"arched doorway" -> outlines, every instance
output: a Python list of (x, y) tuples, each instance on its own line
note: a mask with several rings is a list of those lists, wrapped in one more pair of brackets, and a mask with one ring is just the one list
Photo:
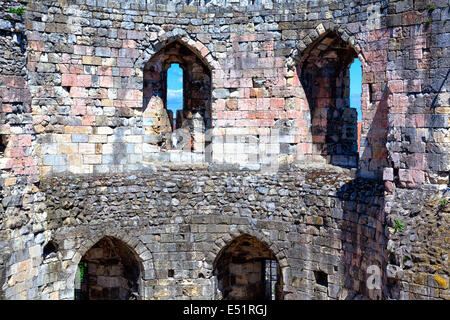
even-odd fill
[(249, 235), (242, 235), (235, 239), (220, 252), (217, 257), (214, 264), (214, 275), (216, 276), (218, 284), (218, 290), (220, 293), (219, 299), (228, 300), (277, 300), (282, 299), (282, 276), (279, 264), (273, 252), (265, 245), (257, 239)]
[(141, 277), (141, 266), (135, 252), (121, 240), (111, 237), (104, 237), (88, 250), (79, 262), (75, 279), (75, 300), (126, 300), (139, 299), (140, 295)]

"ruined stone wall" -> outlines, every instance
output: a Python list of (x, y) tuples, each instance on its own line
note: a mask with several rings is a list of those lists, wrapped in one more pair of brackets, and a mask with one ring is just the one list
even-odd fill
[[(449, 245), (449, 212), (450, 206), (448, 205), (449, 193), (436, 186), (428, 185), (419, 190), (397, 189), (395, 196), (391, 195), (386, 196), (386, 201), (389, 211), (386, 221), (389, 238), (387, 248), (388, 265), (386, 272), (388, 289), (391, 297), (395, 299), (450, 299), (448, 281), (449, 273), (448, 263)], [(404, 230), (395, 230), (395, 220), (402, 222), (405, 228)]]
[[(449, 54), (449, 26), (447, 21), (449, 13), (448, 3), (427, 1), (405, 2), (391, 2), (388, 8), (389, 14), (386, 22), (390, 30), (390, 37), (387, 43), (388, 50), (387, 63), (387, 85), (384, 90), (388, 109), (387, 154), (388, 165), (384, 170), (383, 178), (386, 186), (385, 204), (386, 224), (389, 233), (388, 250), (387, 287), (390, 297), (398, 299), (449, 299), (448, 237), (449, 233), (448, 209), (449, 193), (450, 152), (449, 107), (450, 103), (448, 73), (450, 65)], [(404, 225), (405, 229), (395, 228), (398, 223)]]
[[(141, 296), (147, 299), (182, 299), (195, 298), (212, 299), (220, 296), (213, 269), (220, 252), (235, 238), (244, 234), (252, 236), (269, 248), (281, 267), (284, 299), (342, 299), (357, 296), (361, 293), (376, 298), (375, 292), (366, 290), (367, 266), (376, 265), (383, 269), (386, 246), (382, 221), (383, 188), (369, 181), (355, 180), (349, 172), (305, 171), (293, 171), (272, 175), (256, 175), (252, 172), (217, 171), (199, 167), (187, 170), (160, 168), (152, 174), (113, 177), (101, 176), (89, 178), (69, 177), (55, 177), (44, 181), (40, 186), (45, 195), (48, 227), (52, 234), (52, 240), (58, 245), (57, 258), (43, 261), (38, 267), (38, 274), (44, 277), (43, 284), (39, 285), (40, 295), (45, 298), (72, 299), (75, 273), (77, 264), (88, 249), (104, 236), (117, 237), (132, 247), (142, 263), (141, 275), (142, 279)], [(322, 271), (327, 274), (327, 286), (317, 284), (313, 271)]]
[[(23, 16), (4, 12), (22, 3), (11, 1), (0, 1), (0, 62), (0, 133), (4, 142), (0, 156), (0, 295), (6, 299), (73, 299), (77, 263), (104, 235), (120, 239), (131, 249), (140, 265), (140, 296), (146, 298), (219, 298), (218, 284), (213, 272), (215, 259), (222, 249), (239, 235), (250, 234), (272, 250), (282, 268), (284, 299), (338, 299), (358, 297), (405, 299), (448, 299), (448, 263), (449, 103), (447, 75), (448, 66), (448, 3), (444, 1), (267, 1), (248, 6), (247, 1), (203, 1), (190, 5), (161, 1), (149, 5), (148, 1), (65, 0), (26, 2)], [(145, 64), (176, 40), (206, 67), (211, 76), (211, 90), (196, 97), (211, 109), (210, 136), (203, 131), (198, 135), (213, 142), (204, 144), (205, 153), (200, 159), (188, 150), (164, 150), (153, 133), (156, 119), (144, 115)], [(321, 65), (336, 66), (338, 54), (342, 50), (359, 58), (363, 64), (362, 129), (359, 157), (355, 163), (352, 120), (355, 112), (348, 105), (348, 78), (344, 66), (328, 78)], [(335, 167), (316, 169), (315, 162), (333, 163), (326, 145), (349, 148), (335, 165), (358, 167), (357, 175), (374, 180), (356, 179), (355, 174)], [(366, 287), (369, 265), (381, 267), (382, 290), (370, 290)], [(302, 167), (264, 176), (258, 170), (274, 164), (276, 169), (285, 163), (302, 163)], [(207, 170), (204, 162), (237, 163), (232, 172)], [(318, 67), (318, 83), (313, 86), (304, 82), (311, 63)], [(45, 255), (49, 240), (56, 244), (55, 252)], [(159, 168), (159, 164), (171, 162), (175, 168)], [(191, 118), (193, 122), (207, 124), (207, 119)], [(231, 139), (223, 141), (222, 134), (227, 134)], [(322, 285), (325, 272), (328, 286)]]
[[(24, 288), (25, 279), (29, 274), (31, 263), (30, 254), (31, 246), (36, 249), (33, 231), (39, 232), (39, 225), (33, 223), (40, 220), (39, 214), (34, 205), (36, 188), (34, 183), (39, 181), (39, 172), (33, 146), (36, 142), (33, 128), (31, 110), (31, 97), (27, 82), (26, 26), (22, 15), (9, 12), (9, 9), (27, 5), (25, 1), (0, 1), (0, 141), (0, 284), (0, 298), (4, 299), (6, 296), (4, 290), (10, 272), (18, 273)], [(10, 270), (11, 265), (15, 266), (14, 272)], [(29, 283), (26, 288), (32, 288)], [(23, 262), (19, 267), (19, 262)]]
[[(361, 6), (346, 7), (336, 2), (267, 3), (253, 6), (219, 5), (212, 2), (206, 6), (184, 6), (180, 4), (159, 4), (143, 7), (130, 2), (102, 1), (75, 1), (45, 2), (30, 3), (28, 9), (30, 86), (36, 89), (32, 106), (35, 111), (36, 129), (41, 143), (38, 151), (42, 174), (67, 172), (76, 173), (106, 173), (139, 170), (154, 162), (200, 163), (208, 160), (264, 168), (271, 162), (278, 164), (318, 161), (357, 168), (356, 137), (356, 115), (349, 105), (348, 69), (351, 58), (359, 57), (363, 63), (365, 77), (363, 110), (365, 122), (362, 136), (365, 140), (373, 118), (372, 111), (382, 98), (377, 94), (385, 77), (383, 46), (389, 33), (379, 25), (381, 12), (386, 11), (386, 3), (376, 2)], [(203, 122), (204, 132), (196, 139), (212, 141), (200, 157), (190, 150), (169, 150), (158, 140), (164, 120), (164, 86), (159, 79), (168, 61), (175, 62), (170, 54), (160, 58), (147, 67), (156, 71), (146, 79), (146, 64), (164, 51), (175, 39), (203, 63), (205, 80), (188, 81), (198, 86), (197, 91), (185, 90), (186, 120)], [(380, 177), (386, 161), (386, 149), (371, 146), (385, 141), (385, 131), (374, 129), (362, 145), (360, 168), (365, 176)], [(313, 55), (316, 51), (321, 54), (314, 60), (317, 66), (339, 52), (339, 62), (333, 76), (324, 67), (322, 77), (305, 90), (301, 84), (300, 73), (309, 65), (301, 63), (307, 55)], [(322, 99), (317, 106), (308, 102), (315, 91), (323, 92), (329, 99)], [(339, 41), (322, 46), (325, 35)], [(322, 125), (324, 133), (315, 138), (313, 132)], [(148, 91), (148, 81), (156, 82), (157, 86)], [(344, 43), (350, 53), (341, 52), (340, 43)], [(374, 95), (369, 99), (369, 81)], [(367, 19), (368, 9), (376, 16)], [(206, 107), (210, 112), (194, 112)], [(149, 97), (152, 102), (147, 109)]]

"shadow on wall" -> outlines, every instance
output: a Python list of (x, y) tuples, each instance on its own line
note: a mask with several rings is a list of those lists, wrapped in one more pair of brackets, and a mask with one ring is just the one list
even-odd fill
[[(359, 169), (362, 173), (364, 177), (368, 177), (372, 178), (381, 179), (382, 177), (383, 168), (388, 167), (387, 152), (387, 138), (389, 122), (388, 121), (388, 100), (391, 93), (387, 85), (382, 94), (381, 99), (378, 103), (373, 115), (366, 114), (370, 118), (363, 119), (363, 126), (361, 136), (361, 149), (359, 165)], [(373, 119), (366, 134), (364, 124), (369, 124), (369, 119)]]
[(344, 273), (345, 282), (343, 288), (347, 293), (340, 296), (347, 300), (362, 299), (382, 299), (383, 277), (382, 270), (385, 270), (387, 263), (386, 250), (387, 242), (384, 230), (384, 185), (372, 180), (357, 178), (348, 182), (338, 189), (337, 196), (340, 201), (341, 208), (336, 208), (335, 214), (343, 216), (336, 220), (341, 223), (338, 227), (341, 232), (344, 264), (345, 268)]

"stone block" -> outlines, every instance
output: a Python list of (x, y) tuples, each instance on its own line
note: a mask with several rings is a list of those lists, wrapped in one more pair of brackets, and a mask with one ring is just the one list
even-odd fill
[(82, 56), (82, 64), (85, 65), (102, 65), (102, 59), (101, 57), (91, 56)]

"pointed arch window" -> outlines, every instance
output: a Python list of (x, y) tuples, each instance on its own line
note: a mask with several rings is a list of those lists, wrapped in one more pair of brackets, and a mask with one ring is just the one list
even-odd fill
[(357, 109), (351, 107), (350, 90), (350, 66), (357, 57), (356, 51), (346, 42), (341, 39), (336, 33), (330, 31), (323, 35), (309, 46), (305, 51), (298, 66), (297, 74), (299, 74), (301, 84), (305, 92), (310, 112), (310, 135), (312, 159), (344, 167), (357, 167), (358, 155)]
[(205, 132), (212, 127), (211, 100), (211, 71), (205, 60), (178, 39), (170, 42), (157, 52), (146, 64), (144, 68), (144, 92), (143, 121), (147, 137), (147, 142), (154, 145), (160, 152), (170, 150), (182, 150), (197, 153), (203, 153), (205, 149)]

